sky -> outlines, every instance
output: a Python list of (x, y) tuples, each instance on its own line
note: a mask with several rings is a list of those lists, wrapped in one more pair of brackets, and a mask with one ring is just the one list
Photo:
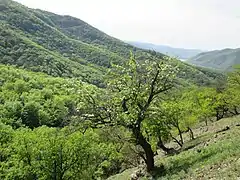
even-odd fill
[(162, 45), (168, 45), (174, 47), (209, 50), (240, 47), (240, 0), (15, 0), (29, 7), (45, 10), (63, 15), (70, 15), (78, 18), (82, 20), (112, 36), (122, 40), (131, 41), (136, 41), (152, 43)]

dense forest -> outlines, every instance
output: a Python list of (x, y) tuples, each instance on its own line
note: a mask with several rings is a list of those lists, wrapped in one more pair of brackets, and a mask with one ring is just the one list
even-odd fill
[[(0, 167), (0, 179), (24, 179), (28, 180), (39, 179), (52, 179), (56, 180), (75, 179), (106, 179), (127, 169), (142, 166), (145, 173), (165, 175), (168, 163), (156, 164), (156, 157), (160, 151), (164, 152), (164, 156), (176, 156), (185, 148), (185, 144), (199, 139), (195, 127), (207, 127), (210, 123), (219, 121), (224, 118), (240, 115), (240, 67), (236, 68), (227, 74), (187, 64), (176, 59), (153, 51), (148, 51), (137, 48), (109, 36), (79, 19), (68, 16), (62, 16), (40, 10), (31, 9), (10, 0), (0, 0)], [(232, 157), (239, 157), (238, 153), (233, 153), (229, 147)]]
[(234, 72), (229, 75), (226, 83), (216, 87), (179, 87), (176, 77), (177, 69), (158, 60), (139, 63), (132, 58), (125, 66), (115, 66), (107, 76), (106, 89), (101, 89), (74, 79), (55, 78), (44, 74), (30, 72), (12, 67), (1, 65), (0, 77), (1, 81), (0, 97), (1, 125), (1, 179), (80, 179), (90, 179), (105, 178), (124, 169), (136, 166), (143, 159), (147, 166), (148, 172), (154, 169), (154, 153), (159, 147), (168, 153), (173, 153), (174, 149), (167, 148), (164, 143), (173, 140), (182, 148), (185, 141), (182, 134), (188, 130), (193, 140), (195, 136), (191, 128), (202, 121), (207, 124), (214, 116), (218, 120), (225, 117), (239, 114), (240, 99), (239, 94), (239, 71)]

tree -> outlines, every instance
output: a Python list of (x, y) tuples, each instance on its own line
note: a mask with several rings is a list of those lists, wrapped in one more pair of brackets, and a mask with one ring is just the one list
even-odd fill
[(95, 124), (102, 125), (123, 126), (131, 131), (136, 144), (141, 146), (145, 153), (144, 160), (147, 166), (147, 171), (153, 170), (154, 166), (154, 153), (151, 145), (144, 134), (145, 130), (144, 127), (151, 121), (151, 117), (158, 111), (154, 106), (160, 101), (162, 95), (163, 95), (173, 88), (177, 69), (168, 64), (168, 57), (163, 57), (159, 60), (155, 56), (146, 61), (138, 62), (131, 56), (130, 60), (123, 66), (112, 65), (113, 67), (108, 76), (107, 81), (107, 87), (105, 95), (101, 94), (101, 102), (97, 102), (93, 96), (89, 94), (88, 99), (91, 111), (88, 111), (88, 118), (92, 116), (95, 121)]
[[(165, 127), (166, 125), (169, 130), (168, 131), (172, 139), (181, 147), (182, 147), (184, 142), (183, 139), (182, 132), (183, 134), (183, 121), (185, 117), (185, 115), (184, 106), (183, 106), (181, 101), (180, 98), (174, 98), (171, 100), (169, 100), (163, 103), (162, 110), (163, 108), (163, 112)], [(171, 131), (175, 130), (175, 128), (180, 138), (180, 140), (177, 140)]]
[(204, 87), (205, 88), (200, 88), (196, 89), (195, 93), (196, 93), (195, 99), (196, 105), (198, 108), (198, 117), (204, 119), (206, 126), (208, 125), (208, 119), (214, 117), (212, 116), (216, 115), (216, 108), (218, 107), (217, 104), (218, 103), (216, 90), (214, 88), (210, 88)]
[(86, 180), (90, 179), (107, 178), (104, 173), (108, 171), (121, 157), (119, 153), (116, 150), (116, 146), (111, 143), (102, 141), (100, 136), (97, 131), (89, 129), (84, 133), (77, 131), (72, 131), (72, 128), (67, 127), (60, 129), (43, 126), (32, 130), (28, 128), (21, 128), (14, 130), (9, 126), (4, 125), (0, 121), (0, 179), (51, 179), (55, 180), (80, 179)]
[(28, 102), (23, 109), (22, 113), (21, 114), (22, 123), (29, 127), (33, 129), (35, 127), (41, 126), (40, 125), (40, 120), (39, 113), (40, 105), (38, 103), (34, 102)]
[(237, 67), (236, 67), (235, 71), (234, 71), (228, 75), (227, 89), (226, 90), (224, 93), (228, 102), (229, 108), (230, 108), (230, 112), (234, 115), (238, 115), (240, 112), (239, 106), (240, 102), (240, 70), (240, 66), (239, 66)]

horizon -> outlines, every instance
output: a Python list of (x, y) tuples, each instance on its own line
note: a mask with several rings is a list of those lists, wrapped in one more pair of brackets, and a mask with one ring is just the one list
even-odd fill
[[(127, 41), (135, 41), (140, 42), (186, 49), (198, 49), (206, 51), (230, 48), (240, 48), (240, 37), (238, 33), (240, 30), (240, 13), (237, 8), (240, 7), (240, 1), (236, 0), (229, 0), (228, 2), (223, 0), (212, 0), (210, 3), (208, 0), (204, 0), (200, 2), (196, 0), (185, 0), (181, 1), (173, 0), (166, 1), (160, 0), (151, 0), (147, 2), (139, 2), (135, 0), (129, 2), (125, 0), (112, 2), (111, 0), (104, 0), (100, 2), (96, 0), (82, 1), (71, 0), (65, 1), (61, 1), (53, 0), (49, 1), (43, 0), (41, 2), (36, 0), (14, 0), (30, 8), (45, 10), (62, 15), (69, 15), (80, 19), (111, 36), (126, 42)], [(159, 7), (161, 7), (161, 11), (159, 11)]]

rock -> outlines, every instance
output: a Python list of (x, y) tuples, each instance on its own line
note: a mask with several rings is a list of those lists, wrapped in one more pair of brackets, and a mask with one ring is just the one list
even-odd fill
[(135, 171), (135, 173), (137, 176), (138, 177), (142, 176), (143, 174), (140, 168), (139, 170)]
[(138, 180), (138, 176), (134, 173), (130, 175), (130, 179), (133, 180)]
[(133, 180), (137, 180), (142, 176), (144, 175), (144, 171), (141, 169), (139, 169), (135, 171), (130, 175), (130, 179)]

